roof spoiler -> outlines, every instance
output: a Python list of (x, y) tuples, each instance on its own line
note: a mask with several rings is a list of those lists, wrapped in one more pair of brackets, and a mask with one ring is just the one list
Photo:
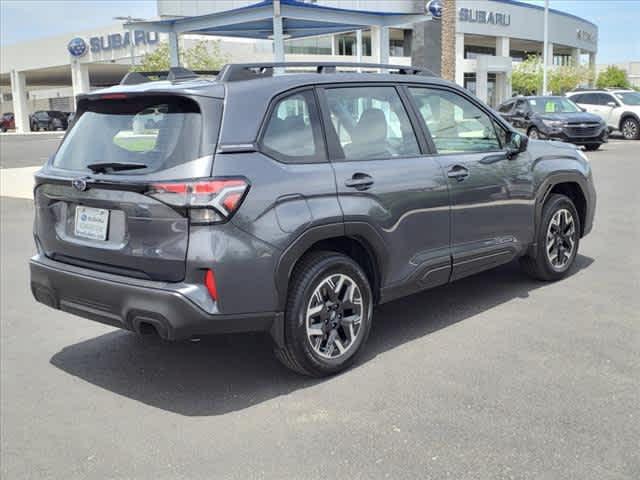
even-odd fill
[(425, 68), (403, 65), (397, 65), (370, 63), (346, 62), (269, 62), (265, 63), (228, 64), (223, 67), (218, 76), (218, 81), (227, 82), (260, 78), (274, 76), (274, 71), (295, 68), (309, 68), (319, 74), (328, 73), (335, 73), (340, 69), (353, 71), (374, 70), (394, 71), (399, 74), (435, 76), (433, 72)]
[(194, 71), (181, 67), (172, 67), (167, 71), (133, 71), (126, 74), (120, 82), (120, 85), (133, 85), (140, 84), (156, 80), (166, 80), (172, 82), (176, 82), (193, 79), (203, 76), (213, 76), (218, 75), (219, 71), (215, 70), (200, 70)]

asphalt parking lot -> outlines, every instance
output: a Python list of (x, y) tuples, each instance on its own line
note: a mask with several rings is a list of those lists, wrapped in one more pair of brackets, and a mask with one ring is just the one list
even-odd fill
[[(31, 199), (1, 197), (0, 468), (1, 478), (238, 479), (278, 478), (413, 479), (640, 479), (640, 182), (640, 143), (615, 140), (590, 154), (599, 196), (594, 231), (582, 241), (576, 267), (568, 278), (552, 285), (531, 281), (514, 264), (379, 307), (367, 349), (353, 370), (326, 380), (307, 380), (283, 369), (272, 356), (268, 340), (258, 335), (226, 336), (173, 344), (143, 338), (46, 308), (31, 299), (27, 262), (33, 252)], [(53, 140), (24, 144), (15, 138), (0, 140), (3, 170), (36, 165), (35, 155), (48, 156)]]

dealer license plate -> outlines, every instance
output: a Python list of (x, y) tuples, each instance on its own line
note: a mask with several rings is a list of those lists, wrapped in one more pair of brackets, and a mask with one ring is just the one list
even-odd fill
[(75, 212), (75, 227), (74, 232), (76, 236), (94, 240), (105, 241), (107, 237), (109, 218), (109, 210), (82, 206), (77, 206)]

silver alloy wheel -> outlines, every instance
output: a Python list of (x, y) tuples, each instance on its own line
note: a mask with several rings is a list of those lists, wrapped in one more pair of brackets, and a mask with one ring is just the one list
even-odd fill
[(308, 339), (313, 350), (323, 358), (332, 359), (338, 358), (346, 353), (353, 347), (360, 331), (364, 312), (361, 291), (355, 281), (346, 274), (332, 274), (321, 281), (310, 298), (306, 313), (306, 330)]
[(628, 119), (623, 122), (622, 128), (622, 132), (623, 136), (627, 139), (636, 139), (638, 135), (638, 124), (632, 119)]
[(566, 209), (560, 209), (554, 213), (548, 226), (546, 238), (546, 249), (547, 257), (553, 269), (557, 271), (561, 271), (565, 269), (572, 257), (575, 248), (577, 231), (576, 231), (574, 219), (572, 213)]
[(534, 139), (539, 139), (539, 135), (537, 129), (533, 128), (529, 131), (529, 138)]

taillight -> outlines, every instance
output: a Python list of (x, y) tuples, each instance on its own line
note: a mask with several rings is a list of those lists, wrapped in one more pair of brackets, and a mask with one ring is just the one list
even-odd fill
[(249, 187), (248, 181), (241, 178), (220, 178), (190, 182), (169, 182), (155, 183), (150, 186), (146, 194), (169, 205), (188, 210), (191, 221), (196, 224), (206, 224), (223, 222), (229, 219), (238, 209)]
[(215, 276), (213, 271), (209, 269), (205, 274), (205, 285), (212, 299), (217, 302), (218, 298), (217, 286)]

